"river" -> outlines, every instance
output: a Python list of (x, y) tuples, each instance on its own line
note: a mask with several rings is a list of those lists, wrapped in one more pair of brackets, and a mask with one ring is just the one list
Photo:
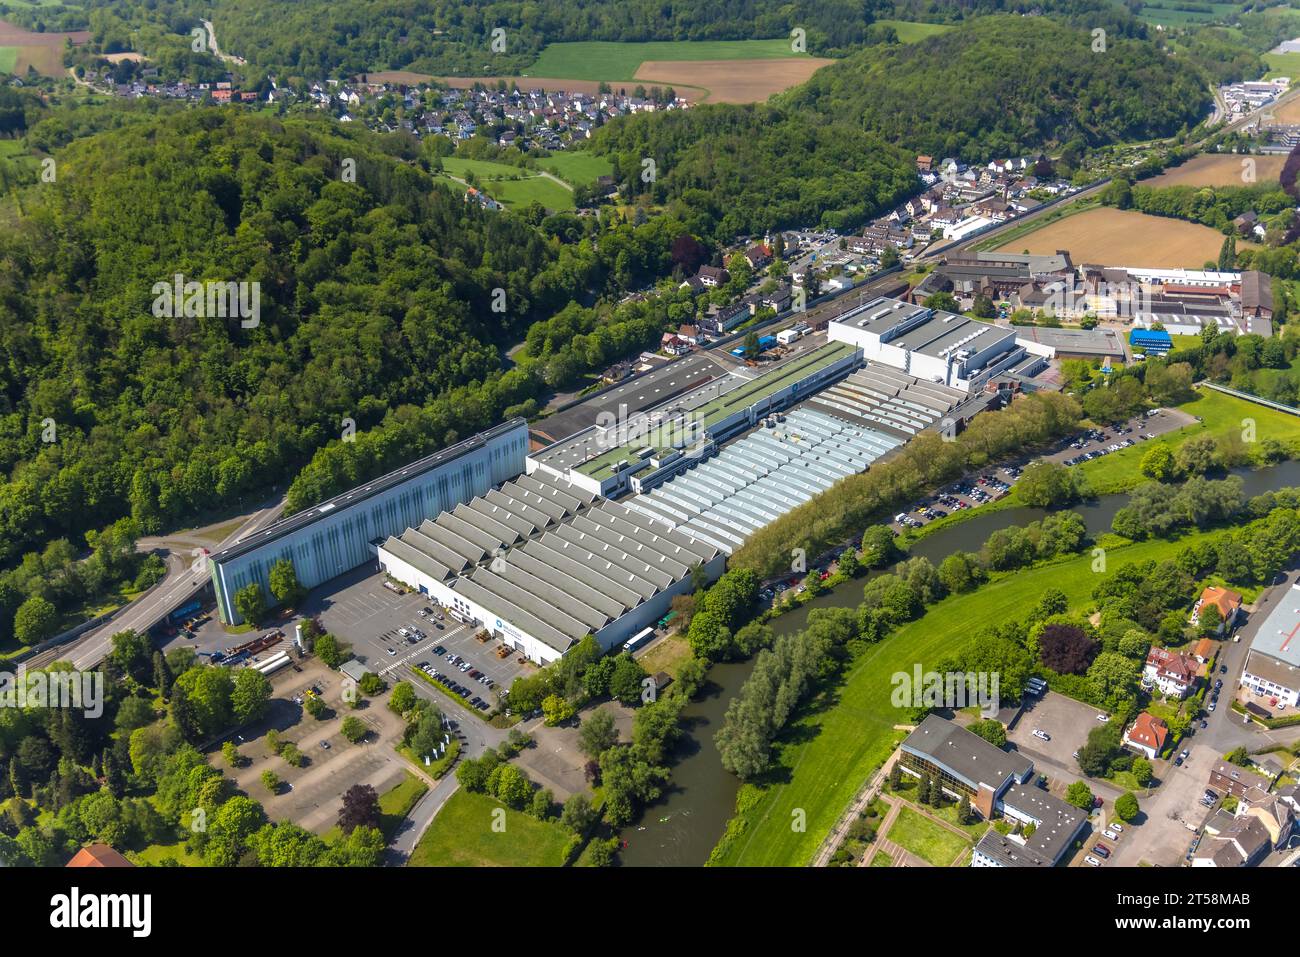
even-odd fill
[[(733, 813), (739, 781), (723, 769), (713, 739), (729, 703), (751, 672), (753, 659), (744, 662), (719, 664), (710, 669), (708, 689), (683, 712), (688, 731), (674, 756), (669, 793), (645, 811), (641, 819), (623, 830), (621, 838), (627, 845), (619, 855), (624, 866), (703, 866)], [(936, 564), (953, 551), (978, 551), (992, 531), (1042, 519), (1046, 510), (1020, 507), (988, 512), (946, 527), (914, 543), (908, 555), (927, 557)], [(864, 578), (845, 583), (771, 622), (778, 635), (803, 629), (809, 613), (816, 608), (843, 606), (855, 608), (860, 603)], [(1300, 486), (1300, 461), (1293, 460), (1259, 470), (1238, 470), (1247, 497), (1283, 487)], [(1070, 507), (1083, 517), (1091, 535), (1109, 531), (1114, 514), (1128, 501), (1128, 494), (1114, 494)]]

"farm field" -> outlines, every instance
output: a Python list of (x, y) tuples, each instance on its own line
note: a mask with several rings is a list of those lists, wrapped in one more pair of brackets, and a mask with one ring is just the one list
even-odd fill
[[(509, 809), (490, 796), (470, 792), (462, 788), (456, 791), (435, 817), (411, 855), (408, 866), (464, 866), (563, 867), (570, 832), (557, 822), (543, 822), (526, 814)], [(493, 831), (494, 813), (499, 810), (504, 811), (504, 831)]]
[(1068, 250), (1075, 262), (1114, 266), (1202, 268), (1205, 261), (1217, 258), (1224, 236), (1213, 229), (1189, 222), (1108, 207), (1100, 207), (1069, 216), (999, 246), (1000, 251), (1050, 254), (1058, 250)]
[(1270, 109), (1267, 115), (1271, 115), (1273, 124), (1289, 125), (1294, 124), (1300, 124), (1300, 97), (1296, 97)]
[(732, 60), (696, 61), (646, 61), (638, 68), (635, 79), (641, 82), (677, 86), (689, 85), (707, 91), (706, 99), (711, 102), (744, 104), (763, 101), (769, 97), (804, 82), (823, 66), (835, 62), (829, 59), (806, 57), (786, 57), (781, 59), (736, 61)]
[[(910, 670), (916, 662), (936, 663), (967, 646), (979, 630), (1014, 617), (1037, 602), (1048, 586), (1064, 591), (1072, 609), (1085, 608), (1100, 577), (1091, 571), (1093, 557), (1086, 554), (1006, 576), (974, 591), (949, 597), (932, 606), (922, 618), (906, 625), (855, 659), (841, 684), (832, 690), (833, 704), (820, 710), (804, 711), (782, 737), (772, 778), (782, 782), (769, 786), (743, 816), (745, 826), (712, 861), (721, 866), (804, 866), (810, 861), (827, 833), (875, 769), (882, 764), (905, 734), (894, 727), (903, 717), (890, 701), (892, 673)], [(1113, 570), (1128, 562), (1167, 559), (1186, 545), (1212, 537), (1217, 533), (1196, 532), (1172, 542), (1151, 541), (1108, 548), (1109, 567)], [(806, 831), (792, 831), (789, 823), (796, 808), (806, 812)], [(840, 587), (860, 588), (856, 581)]]
[(1266, 155), (1250, 156), (1204, 153), (1141, 183), (1154, 187), (1185, 186), (1237, 186), (1248, 185), (1242, 178), (1248, 167), (1242, 165), (1248, 160), (1253, 162), (1255, 183), (1277, 182), (1286, 159), (1285, 155)]
[(473, 172), (478, 186), (494, 199), (507, 205), (528, 205), (535, 200), (550, 209), (573, 209), (573, 195), (571, 190), (549, 178), (534, 171), (494, 162), (447, 157), (443, 159), (444, 172), (450, 177), (464, 179), (467, 173)]
[(87, 31), (37, 33), (0, 19), (0, 72), (23, 74), (31, 67), (46, 75), (57, 76), (63, 73), (62, 59), (65, 42), (70, 39), (76, 45), (87, 43), (91, 34)]
[(538, 160), (538, 165), (574, 186), (594, 183), (599, 176), (612, 174), (613, 168), (608, 158), (585, 152), (560, 152)]
[(791, 58), (813, 59), (805, 54), (793, 53), (789, 38), (779, 38), (768, 40), (716, 41), (658, 41), (635, 43), (588, 41), (548, 44), (527, 73), (533, 75), (610, 82), (636, 80), (639, 67), (647, 61), (704, 61)]

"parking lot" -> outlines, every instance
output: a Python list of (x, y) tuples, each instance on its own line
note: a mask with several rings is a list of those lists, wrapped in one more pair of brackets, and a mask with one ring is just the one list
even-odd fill
[[(1014, 729), (1008, 732), (1008, 741), (1033, 760), (1037, 769), (1051, 778), (1066, 774), (1073, 780), (1082, 776), (1073, 754), (1086, 743), (1089, 732), (1103, 722), (1099, 719), (1108, 717), (1095, 707), (1049, 691), (1041, 698), (1029, 698), (1029, 702)], [(1039, 730), (1051, 739), (1045, 740), (1033, 733)]]
[[(534, 667), (513, 650), (502, 658), (497, 651), (507, 647), (495, 639), (480, 642), (476, 636), (483, 631), (458, 622), (447, 611), (419, 592), (403, 593), (387, 588), (385, 577), (367, 566), (358, 573), (336, 580), (330, 592), (310, 596), (303, 609), (305, 615), (317, 617), (324, 629), (350, 645), (357, 659), (389, 682), (408, 678), (411, 665), (427, 664), (468, 689), (467, 700), (478, 695), (493, 704), (519, 674), (530, 673)], [(471, 671), (479, 671), (487, 681), (481, 682), (468, 676)]]
[[(403, 723), (380, 702), (368, 700), (356, 711), (342, 701), (342, 677), (313, 658), (302, 661), (299, 670), (283, 669), (272, 678), (273, 696), (266, 716), (254, 725), (244, 729), (232, 739), (248, 763), (226, 771), (237, 787), (259, 799), (273, 820), (291, 820), (316, 833), (324, 833), (336, 824), (343, 792), (353, 784), (371, 784), (380, 794), (405, 778), (405, 761), (392, 748), (400, 737)], [(281, 741), (293, 743), (303, 755), (302, 767), (295, 767), (271, 751), (265, 737), (272, 728), (280, 734)], [(329, 709), (323, 721), (308, 716), (300, 703), (303, 693), (315, 686)], [(340, 731), (344, 717), (357, 715), (371, 731), (359, 744), (350, 744)], [(277, 793), (269, 795), (260, 779), (265, 770), (273, 771), (283, 782)], [(224, 766), (224, 761), (214, 755), (214, 763)]]

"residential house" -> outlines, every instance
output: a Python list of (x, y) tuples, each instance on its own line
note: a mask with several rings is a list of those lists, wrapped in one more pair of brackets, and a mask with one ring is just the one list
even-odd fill
[(1240, 816), (1213, 834), (1207, 829), (1192, 860), (1192, 867), (1240, 867), (1256, 865), (1268, 854), (1271, 842), (1267, 829), (1259, 819), (1249, 816)]
[(1201, 671), (1201, 665), (1189, 655), (1172, 652), (1162, 648), (1152, 647), (1148, 654), (1142, 675), (1142, 682), (1145, 687), (1158, 689), (1166, 697), (1183, 698), (1192, 690)]
[(751, 267), (756, 270), (764, 267), (772, 261), (772, 250), (765, 242), (753, 245), (747, 248), (743, 254), (745, 258)]
[(1123, 736), (1124, 745), (1142, 753), (1149, 759), (1155, 760), (1165, 748), (1169, 734), (1169, 728), (1164, 720), (1147, 712), (1142, 712)]
[(1231, 794), (1249, 804), (1260, 804), (1267, 800), (1272, 783), (1269, 778), (1252, 770), (1233, 764), (1225, 760), (1219, 760), (1209, 772), (1208, 787), (1221, 794)]
[(705, 287), (712, 288), (729, 283), (731, 276), (725, 268), (706, 265), (700, 267), (697, 277)]
[(1207, 604), (1215, 605), (1219, 613), (1221, 624), (1216, 633), (1222, 636), (1236, 626), (1243, 602), (1243, 596), (1231, 590), (1215, 586), (1206, 586), (1192, 611), (1191, 621), (1194, 625), (1199, 623), (1201, 611)]

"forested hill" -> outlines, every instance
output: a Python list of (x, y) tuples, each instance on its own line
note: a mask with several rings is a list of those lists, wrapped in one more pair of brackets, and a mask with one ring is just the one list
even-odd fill
[(1051, 148), (1080, 137), (1089, 145), (1168, 135), (1195, 124), (1207, 114), (1211, 104), (1208, 86), (1196, 69), (1168, 55), (1149, 42), (1106, 35), (1105, 52), (1094, 52), (1092, 31), (1039, 17), (984, 17), (920, 43), (858, 54), (817, 72), (808, 83), (782, 96), (781, 104), (789, 109), (806, 110), (854, 124), (923, 153), (972, 161)]
[[(1195, 70), (1164, 54), (1149, 42), (1108, 36), (1105, 52), (1092, 52), (1092, 33), (1041, 17), (989, 16), (919, 43), (870, 48), (820, 70), (807, 83), (761, 106), (701, 106), (687, 112), (633, 116), (605, 125), (593, 140), (593, 150), (613, 157), (618, 178), (635, 193), (648, 192), (654, 200), (667, 203), (700, 232), (712, 232), (718, 239), (815, 222), (838, 228), (855, 226), (916, 189), (915, 155), (956, 156), (968, 162), (1054, 150), (1075, 139), (1087, 145), (1172, 134), (1194, 125), (1209, 110), (1209, 89)], [(656, 179), (644, 186), (643, 159), (655, 159)]]
[[(0, 233), (0, 477), (0, 568), (34, 545), (105, 525), (130, 509), (149, 531), (283, 480), (354, 420), (359, 433), (405, 402), (421, 404), (467, 383), (482, 382), (423, 423), (411, 449), (368, 449), (370, 460), (344, 466), (365, 474), (393, 457), (431, 449), (497, 420), (509, 406), (536, 396), (539, 383), (519, 369), (500, 375), (498, 346), (521, 340), (527, 326), (599, 286), (606, 271), (630, 285), (667, 270), (672, 221), (603, 233), (599, 254), (588, 240), (566, 246), (514, 213), (485, 213), (417, 168), (377, 152), (377, 138), (312, 120), (282, 122), (229, 110), (209, 109), (152, 117), (75, 142), (57, 154), (57, 182), (41, 185), (18, 228)], [(242, 329), (238, 319), (157, 317), (153, 286), (180, 273), (187, 279), (261, 283), (260, 326)], [(342, 181), (347, 159), (355, 160), (355, 183)], [(53, 420), (55, 441), (42, 441), (45, 419)], [(493, 311), (496, 289), (504, 290), (504, 312)], [(346, 475), (317, 477), (323, 490)]]
[[(885, 38), (889, 30), (872, 26), (877, 20), (893, 18), (949, 23), (1001, 12), (1045, 14), (1115, 35), (1144, 35), (1145, 27), (1121, 5), (1107, 0), (697, 0), (357, 0), (344, 4), (326, 0), (81, 0), (74, 6), (16, 3), (9, 7), (0, 0), (3, 15), (34, 29), (90, 29), (100, 50), (143, 49), (164, 65), (199, 70), (189, 52), (190, 32), (204, 16), (214, 22), (223, 51), (245, 57), (254, 69), (316, 77), (390, 69), (408, 69), (436, 74), (495, 75), (525, 72), (546, 44), (570, 41), (734, 40), (787, 37), (796, 26), (805, 31), (809, 52), (838, 57)], [(493, 50), (491, 43), (494, 29), (504, 30), (505, 50)]]

